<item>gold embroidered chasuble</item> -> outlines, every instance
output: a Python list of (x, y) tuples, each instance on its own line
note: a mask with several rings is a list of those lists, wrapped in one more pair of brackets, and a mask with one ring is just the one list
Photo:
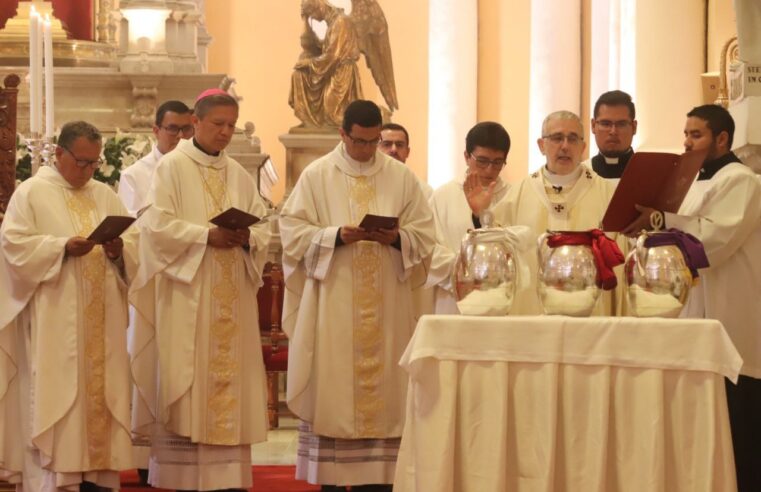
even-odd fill
[(194, 146), (193, 141), (182, 141), (175, 150), (164, 156), (157, 170), (149, 198), (151, 205), (140, 218), (140, 268), (130, 296), (141, 311), (140, 293), (155, 278), (155, 321), (159, 363), (158, 419), (169, 431), (198, 443), (223, 446), (244, 445), (264, 440), (266, 436), (266, 387), (260, 340), (256, 294), (259, 287), (270, 234), (267, 224), (251, 226), (251, 250), (214, 248), (206, 245), (210, 219), (232, 206), (260, 217), (267, 213), (252, 178), (242, 167), (223, 152), (218, 156), (209, 156)]
[[(126, 286), (118, 268), (108, 261), (100, 245), (82, 257), (64, 258), (65, 243), (72, 236), (87, 237), (105, 216), (127, 214), (115, 193), (105, 185), (92, 180), (79, 189), (73, 189), (53, 167), (42, 167), (36, 176), (23, 183), (13, 196), (12, 205), (3, 222), (0, 244), (4, 273), (14, 301), (0, 300), (0, 326), (16, 318), (17, 336), (26, 339), (25, 354), (15, 353), (26, 361), (17, 368), (29, 383), (18, 388), (31, 407), (29, 424), (18, 422), (19, 429), (30, 429), (31, 435), (15, 437), (31, 440), (43, 468), (60, 474), (128, 469), (131, 465), (131, 448), (129, 434), (129, 373), (125, 332), (127, 324)], [(25, 469), (25, 483), (36, 473)], [(130, 246), (127, 242), (124, 255), (130, 255)], [(77, 479), (58, 478), (59, 483)]]
[[(603, 216), (606, 210), (615, 185), (604, 179), (583, 164), (579, 178), (570, 188), (564, 187), (560, 190), (554, 189), (539, 170), (509, 189), (505, 198), (495, 207), (495, 222), (504, 225), (524, 225), (530, 227), (536, 238), (548, 230), (586, 230), (599, 227)], [(536, 255), (524, 255), (529, 264), (531, 284), (517, 294), (510, 315), (535, 315), (544, 313), (537, 292), (537, 276), (538, 264)], [(621, 292), (625, 280), (621, 274), (622, 269), (617, 267), (616, 272), (620, 286), (614, 291), (602, 291), (592, 315), (617, 315), (623, 309)], [(622, 247), (626, 240), (622, 237), (616, 239)]]
[[(289, 346), (288, 407), (301, 418), (311, 423), (315, 434), (341, 438), (381, 438), (401, 436), (407, 378), (397, 364), (414, 328), (411, 273), (431, 251), (434, 237), (432, 214), (415, 176), (403, 165), (379, 152), (368, 164), (350, 160), (340, 144), (330, 154), (308, 165), (281, 212), (280, 227), (284, 251), (286, 290), (283, 326), (292, 341)], [(401, 250), (369, 241), (334, 247), (339, 226), (359, 224), (366, 213), (399, 217)]]

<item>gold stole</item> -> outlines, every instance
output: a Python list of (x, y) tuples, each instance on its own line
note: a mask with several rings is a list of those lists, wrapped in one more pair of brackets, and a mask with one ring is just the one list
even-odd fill
[[(78, 304), (83, 321), (85, 350), (84, 359), (85, 368), (84, 377), (86, 396), (85, 406), (86, 412), (86, 438), (90, 469), (105, 469), (110, 467), (110, 429), (111, 421), (105, 398), (105, 373), (106, 369), (105, 350), (105, 254), (101, 247), (97, 246), (87, 254), (78, 258), (76, 265), (78, 277), (84, 280), (79, 284), (79, 295)], [(66, 203), (76, 235), (87, 238), (99, 221), (95, 200), (87, 190), (65, 190)]]
[[(382, 378), (384, 367), (383, 353), (382, 308), (383, 293), (381, 271), (381, 244), (370, 241), (360, 241), (354, 244), (353, 255), (353, 303), (354, 311), (353, 328), (354, 408), (356, 437), (363, 438), (383, 437), (381, 424), (383, 412)], [(366, 214), (374, 210), (376, 195), (375, 185), (371, 178), (362, 176), (354, 178), (349, 176), (351, 218), (353, 223), (358, 224)]]
[[(224, 249), (211, 247), (213, 261), (212, 266), (211, 326), (209, 332), (209, 345), (208, 349), (209, 369), (207, 377), (208, 399), (208, 407), (206, 427), (206, 442), (215, 445), (239, 445), (240, 404), (239, 400), (240, 384), (239, 352), (241, 348), (241, 329), (239, 325), (239, 277), (237, 248)], [(225, 169), (216, 169), (212, 167), (198, 166), (206, 189), (205, 198), (207, 217), (210, 219), (222, 212), (226, 201), (226, 176)]]

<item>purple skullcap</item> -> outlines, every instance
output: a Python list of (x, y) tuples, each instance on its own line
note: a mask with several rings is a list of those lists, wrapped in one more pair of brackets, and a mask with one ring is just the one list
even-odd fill
[(200, 93), (195, 102), (197, 103), (201, 100), (205, 98), (210, 96), (221, 95), (228, 95), (228, 93), (222, 89), (218, 88), (211, 88), (207, 89)]

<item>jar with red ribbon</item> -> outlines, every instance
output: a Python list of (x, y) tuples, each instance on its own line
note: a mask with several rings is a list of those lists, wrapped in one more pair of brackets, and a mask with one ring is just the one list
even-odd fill
[(617, 244), (600, 230), (595, 229), (588, 231), (550, 231), (539, 237), (538, 252), (538, 293), (545, 313), (550, 315), (589, 316), (593, 311), (601, 290), (611, 290), (618, 284), (612, 267), (623, 263), (624, 257)]

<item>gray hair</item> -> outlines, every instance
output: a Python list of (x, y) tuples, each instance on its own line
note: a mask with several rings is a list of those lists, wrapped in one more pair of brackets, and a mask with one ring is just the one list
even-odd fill
[(583, 137), (583, 125), (581, 120), (579, 116), (574, 113), (570, 111), (565, 110), (561, 110), (550, 113), (543, 121), (542, 126), (542, 136), (546, 136), (548, 131), (549, 122), (556, 119), (563, 120), (575, 120), (579, 125), (582, 131), (581, 137)]
[(210, 112), (212, 108), (219, 106), (233, 106), (237, 109), (239, 109), (239, 105), (235, 98), (234, 98), (228, 94), (215, 94), (203, 98), (196, 102), (193, 112), (194, 115), (200, 119), (202, 119)]
[(92, 143), (96, 143), (102, 146), (102, 136), (98, 129), (90, 123), (83, 121), (74, 121), (64, 124), (58, 138), (57, 145), (68, 150), (78, 138), (84, 138)]

